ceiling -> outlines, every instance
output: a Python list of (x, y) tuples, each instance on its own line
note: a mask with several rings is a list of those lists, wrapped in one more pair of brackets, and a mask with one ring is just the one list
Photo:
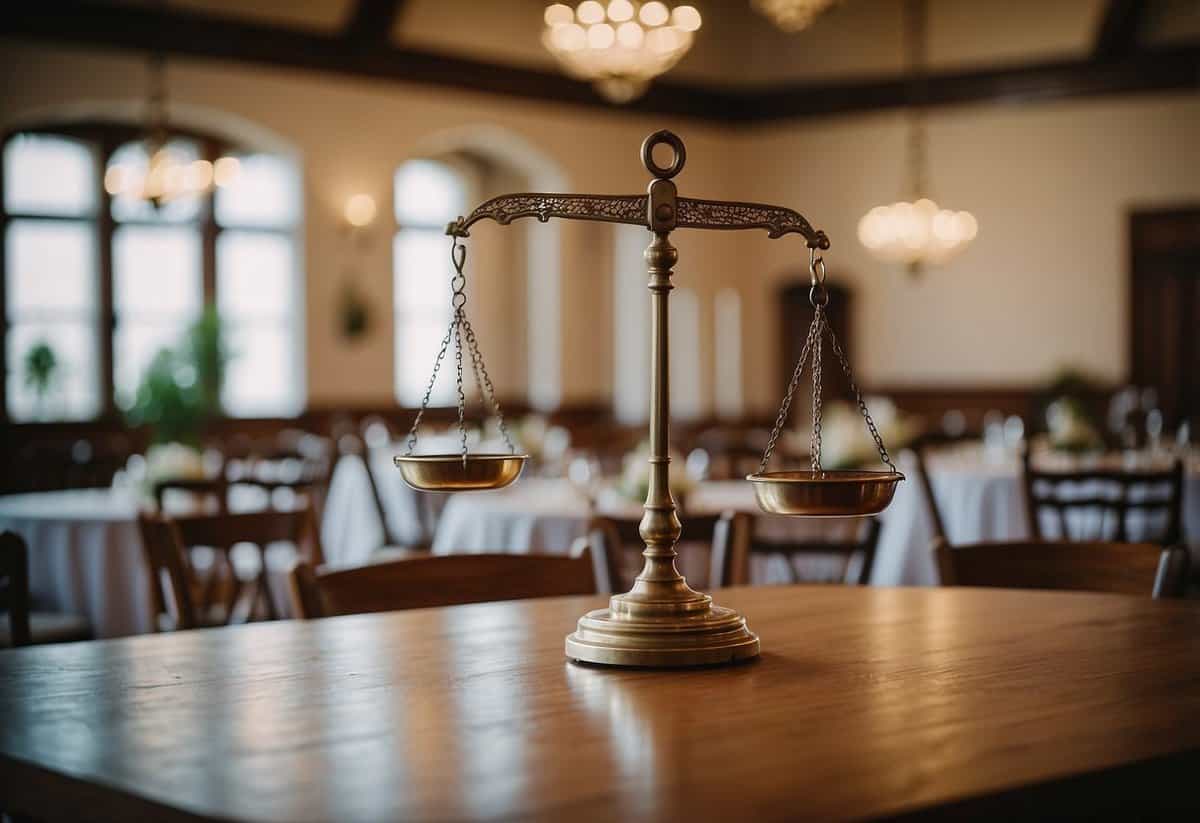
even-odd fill
[[(169, 54), (429, 84), (559, 103), (615, 108), (586, 84), (564, 76), (539, 43), (546, 0), (72, 0), (11, 4), (0, 17), (0, 35), (124, 50), (161, 50)], [(1199, 88), (1200, 84), (1200, 0), (928, 0), (928, 57), (931, 73), (920, 100), (932, 106), (985, 101), (1002, 102)], [(795, 35), (779, 31), (751, 8), (749, 0), (692, 0), (706, 21), (691, 52), (644, 96), (623, 108), (731, 123), (752, 122), (913, 105), (915, 90), (906, 80), (902, 38), (902, 0), (840, 0), (810, 28)]]
[[(672, 79), (734, 89), (897, 74), (903, 70), (900, 0), (841, 0), (806, 31), (794, 35), (781, 32), (750, 7), (749, 0), (690, 0), (703, 14), (705, 23), (691, 52), (672, 73)], [(933, 70), (958, 70), (1087, 57), (1110, 4), (1100, 0), (929, 0), (929, 64)], [(391, 44), (512, 66), (553, 70), (555, 63), (539, 42), (546, 0), (402, 0), (390, 33)], [(351, 19), (359, 0), (169, 0), (168, 8), (334, 34)], [(1137, 33), (1141, 45), (1164, 46), (1200, 40), (1200, 3), (1195, 0), (1152, 0)], [(116, 4), (161, 7), (161, 0), (96, 0)]]

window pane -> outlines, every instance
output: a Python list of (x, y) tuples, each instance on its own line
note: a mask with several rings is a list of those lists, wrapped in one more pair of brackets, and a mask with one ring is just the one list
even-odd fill
[(215, 194), (215, 217), (218, 224), (272, 227), (290, 227), (299, 222), (300, 206), (299, 180), (294, 164), (282, 157), (264, 154), (241, 156), (239, 170), (231, 184), (218, 187)]
[(119, 404), (126, 406), (132, 399), (145, 369), (160, 349), (177, 345), (192, 321), (199, 316), (203, 301), (199, 235), (195, 228), (167, 226), (123, 226), (114, 232), (114, 307), (117, 317), (117, 328), (114, 337), (114, 382)]
[[(162, 204), (157, 208), (149, 201), (132, 194), (115, 194), (112, 200), (112, 214), (116, 221), (183, 222), (194, 220), (198, 217), (202, 198), (197, 195), (179, 196)], [(111, 156), (106, 174), (106, 186), (115, 169), (120, 169), (122, 174), (138, 179), (145, 178), (149, 164), (146, 143), (139, 141), (124, 145)], [(194, 142), (186, 140), (170, 140), (167, 145), (167, 151), (171, 153), (176, 163), (182, 166), (200, 158), (198, 146)]]
[[(396, 320), (395, 353), (396, 375), (396, 395), (400, 403), (412, 406), (420, 405), (424, 395), (432, 369), (449, 321), (443, 323), (440, 319), (434, 322), (427, 316), (421, 318), (397, 313)], [(453, 352), (453, 339), (442, 362), (437, 381), (431, 396), (431, 404), (436, 405), (454, 405), (457, 401)], [(464, 368), (464, 380), (469, 385), (473, 378), (469, 373), (469, 361)]]
[(10, 318), (64, 318), (95, 314), (98, 299), (95, 267), (96, 251), (91, 223), (32, 220), (15, 220), (8, 226), (6, 255), (7, 275), (6, 289), (7, 309)]
[[(95, 416), (99, 410), (97, 346), (97, 330), (94, 322), (18, 322), (10, 325), (7, 336), (7, 402), (9, 415), (16, 420), (83, 419)], [(41, 398), (28, 380), (27, 358), (31, 349), (40, 344), (47, 344), (53, 353), (55, 364), (45, 393)]]
[(401, 226), (424, 226), (440, 228), (462, 214), (466, 198), (465, 186), (460, 175), (447, 165), (429, 160), (413, 160), (402, 165), (397, 172), (394, 183), (394, 204), (396, 219)]
[(218, 307), (222, 317), (254, 317), (287, 318), (292, 316), (295, 305), (295, 283), (294, 240), (291, 236), (271, 233), (236, 231), (225, 231), (218, 237), (217, 252), (217, 291)]
[(403, 311), (423, 310), (436, 312), (448, 319), (450, 314), (450, 279), (453, 271), (449, 258), (449, 244), (446, 237), (438, 232), (427, 230), (403, 230), (396, 235), (394, 243), (394, 296), (396, 309)]
[(95, 209), (97, 190), (95, 158), (88, 144), (60, 137), (20, 133), (6, 144), (4, 154), (4, 202), (8, 212), (63, 215), (89, 215)]
[(200, 267), (200, 240), (198, 230), (188, 227), (148, 226), (123, 226), (114, 232), (114, 305), (118, 314), (123, 316), (140, 315), (153, 318), (168, 315), (192, 317), (197, 315), (202, 304), (202, 283)]
[(224, 327), (225, 338), (231, 357), (227, 365), (222, 390), (222, 401), (226, 411), (233, 416), (268, 416), (297, 414), (302, 408), (302, 386), (296, 378), (297, 370), (294, 366), (297, 356), (292, 332), (289, 326), (282, 324), (250, 325), (227, 321)]

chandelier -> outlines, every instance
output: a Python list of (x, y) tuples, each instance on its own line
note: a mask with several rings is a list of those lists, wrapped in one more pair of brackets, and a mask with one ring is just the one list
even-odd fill
[(753, 7), (767, 17), (779, 28), (790, 33), (798, 32), (810, 26), (816, 18), (836, 2), (836, 0), (752, 0)]
[(229, 186), (240, 174), (240, 163), (236, 157), (222, 156), (214, 162), (204, 159), (192, 159), (178, 148), (170, 144), (166, 112), (165, 59), (160, 55), (153, 55), (149, 64), (150, 89), (147, 106), (148, 113), (146, 135), (144, 141), (145, 157), (111, 163), (105, 172), (105, 190), (114, 197), (119, 195), (149, 202), (157, 209), (176, 199), (206, 192), (214, 186)]
[(560, 3), (549, 5), (544, 12), (543, 44), (569, 75), (592, 83), (602, 96), (615, 103), (629, 102), (643, 94), (652, 80), (670, 70), (691, 48), (695, 32), (701, 27), (702, 19), (697, 9), (689, 5), (679, 5), (672, 8), (657, 0), (642, 3), (629, 0), (611, 0), (605, 5), (595, 0), (585, 0), (574, 7)]
[(905, 264), (911, 273), (916, 274), (926, 265), (936, 265), (946, 262), (964, 250), (978, 234), (978, 222), (971, 213), (943, 208), (927, 196), (927, 140), (924, 118), (924, 103), (926, 98), (925, 57), (926, 11), (925, 0), (909, 0), (906, 11), (908, 46), (912, 68), (910, 76), (911, 96), (915, 104), (912, 111), (907, 150), (912, 199), (874, 207), (860, 219), (857, 232), (860, 242), (876, 258), (884, 262)]

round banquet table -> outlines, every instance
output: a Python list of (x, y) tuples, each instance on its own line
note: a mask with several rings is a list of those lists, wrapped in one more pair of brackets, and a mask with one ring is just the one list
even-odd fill
[[(583, 532), (589, 511), (585, 497), (565, 479), (524, 478), (503, 491), (454, 495), (445, 506), (437, 526), (433, 546), (434, 553), (474, 552), (564, 553)], [(981, 450), (972, 448), (931, 455), (928, 464), (932, 483), (951, 543), (1026, 539), (1027, 531), (1019, 462), (1011, 456), (990, 457)], [(891, 506), (881, 514), (882, 526), (871, 581), (873, 585), (937, 585), (938, 577), (931, 550), (933, 530), (915, 479), (915, 462), (905, 454), (899, 466), (911, 478), (899, 486)], [(689, 496), (681, 515), (729, 510), (759, 513), (750, 484), (740, 481), (702, 482)], [(758, 526), (781, 538), (812, 539), (817, 536), (842, 537), (855, 525), (855, 520), (786, 518), (764, 515)], [(1200, 562), (1200, 466), (1191, 465), (1186, 476), (1184, 494), (1184, 526), (1195, 558)], [(640, 510), (638, 504), (608, 493), (598, 496), (597, 513)], [(754, 582), (772, 582), (781, 575), (763, 558), (757, 558), (750, 575)]]
[(86, 489), (0, 496), (0, 530), (10, 530), (21, 536), (29, 546), (28, 559), (32, 604), (35, 609), (82, 615), (90, 621), (96, 637), (113, 637), (150, 632), (153, 628), (149, 591), (137, 522), (138, 504), (136, 497), (126, 490)]

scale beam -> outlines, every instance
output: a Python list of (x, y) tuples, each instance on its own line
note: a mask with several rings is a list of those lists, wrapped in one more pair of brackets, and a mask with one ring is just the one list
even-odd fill
[[(503, 226), (522, 217), (536, 217), (541, 223), (553, 218), (607, 222), (641, 226), (651, 230), (648, 214), (648, 195), (583, 195), (548, 193), (520, 193), (500, 196), (486, 201), (469, 214), (449, 224), (445, 233), (453, 236), (468, 237), (470, 227), (480, 220), (491, 219)], [(766, 229), (769, 238), (778, 238), (791, 233), (801, 234), (811, 249), (828, 249), (830, 244), (825, 232), (814, 229), (804, 216), (789, 208), (765, 204), (678, 197), (675, 227), (714, 230)]]

